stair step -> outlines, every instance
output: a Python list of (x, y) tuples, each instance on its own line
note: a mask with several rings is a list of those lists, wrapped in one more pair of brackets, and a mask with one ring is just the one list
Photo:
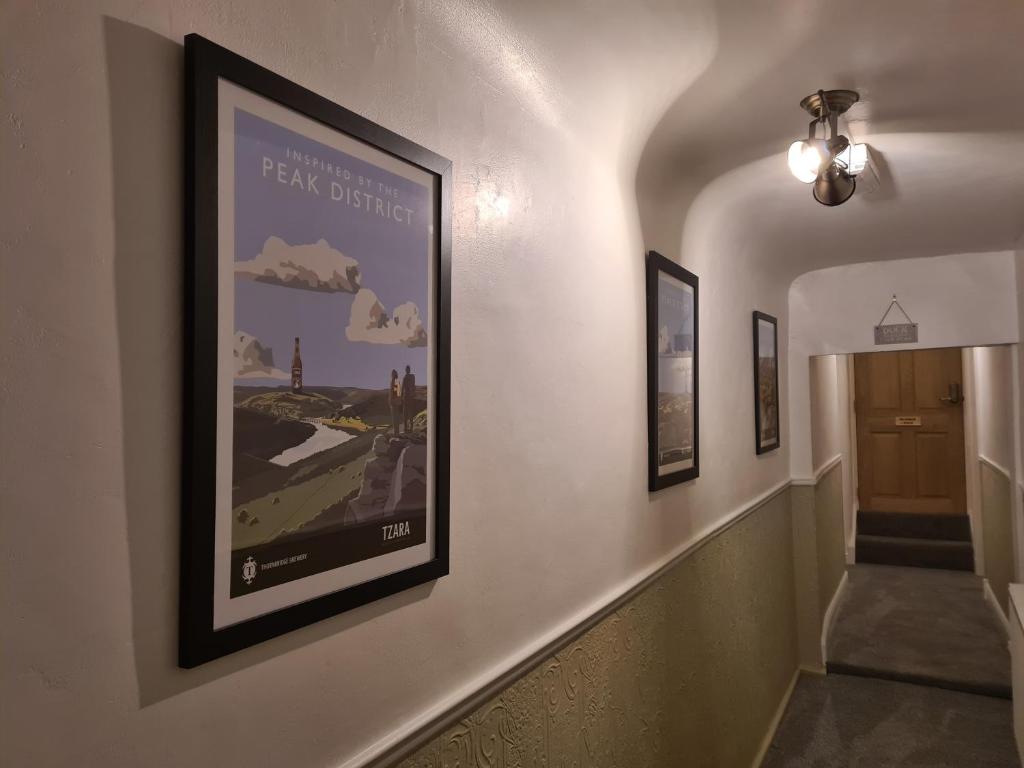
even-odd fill
[(864, 563), (970, 571), (974, 571), (973, 547), (970, 542), (924, 538), (895, 537), (858, 534), (856, 540), (856, 562)]
[(931, 539), (971, 542), (970, 520), (966, 515), (955, 515), (880, 512), (860, 510), (857, 517), (857, 534), (887, 537), (901, 537), (919, 539)]

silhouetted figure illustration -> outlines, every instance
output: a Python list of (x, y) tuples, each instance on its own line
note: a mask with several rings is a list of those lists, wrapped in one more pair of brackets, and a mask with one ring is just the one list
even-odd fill
[(415, 388), (416, 390), (415, 376), (411, 371), (410, 365), (405, 367), (405, 374), (402, 381), (401, 390), (403, 411), (404, 427), (404, 431), (408, 433), (412, 431), (412, 424), (415, 414)]
[(395, 436), (399, 435), (400, 429), (402, 404), (401, 399), (400, 384), (397, 371), (393, 369), (391, 373), (388, 402), (390, 407), (393, 430)]

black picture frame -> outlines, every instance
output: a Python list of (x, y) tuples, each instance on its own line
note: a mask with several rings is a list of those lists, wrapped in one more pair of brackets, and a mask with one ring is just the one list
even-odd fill
[[(699, 300), (698, 277), (681, 266), (654, 251), (649, 251), (646, 257), (647, 362), (648, 438), (648, 491), (656, 491), (699, 477)], [(673, 471), (661, 471), (663, 452), (659, 442), (659, 365), (662, 358), (659, 347), (659, 278), (662, 273), (689, 287), (692, 292), (692, 337), (681, 344), (684, 348), (689, 346), (691, 365), (691, 395), (689, 405), (692, 424), (689, 443), (692, 453), (689, 461), (680, 462), (689, 466)]]
[[(777, 317), (755, 310), (752, 313), (753, 347), (753, 398), (755, 419), (754, 430), (756, 455), (760, 455), (776, 450), (781, 446), (779, 389), (778, 378), (779, 369), (778, 324)], [(761, 363), (761, 323), (766, 323), (772, 327), (774, 361), (770, 392), (774, 393), (775, 401), (770, 411), (773, 417), (774, 442), (763, 440), (762, 388), (765, 383)]]
[[(198, 35), (185, 37), (185, 309), (183, 475), (180, 555), (179, 666), (189, 668), (449, 574), (449, 448), (452, 168), (449, 160), (353, 112)], [(430, 561), (214, 630), (215, 497), (217, 429), (216, 377), (211, 374), (218, 366), (218, 81), (225, 80), (421, 169), (434, 177), (433, 244), (433, 355), (435, 398), (431, 424), (434, 459), (434, 556)]]

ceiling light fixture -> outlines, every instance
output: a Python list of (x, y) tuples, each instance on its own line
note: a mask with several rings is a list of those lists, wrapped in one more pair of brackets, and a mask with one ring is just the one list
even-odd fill
[[(864, 166), (867, 148), (863, 145), (852, 144), (847, 137), (838, 133), (838, 118), (859, 100), (859, 94), (851, 90), (820, 90), (800, 101), (800, 106), (814, 117), (809, 126), (807, 139), (794, 142), (789, 148), (788, 163), (790, 170), (797, 179), (804, 183), (813, 184), (813, 198), (825, 206), (840, 205), (852, 196), (856, 188), (855, 176)], [(817, 128), (820, 123), (823, 127), (823, 137), (818, 139)]]

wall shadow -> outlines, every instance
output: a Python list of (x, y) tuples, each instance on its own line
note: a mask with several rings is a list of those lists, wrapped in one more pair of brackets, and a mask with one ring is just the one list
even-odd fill
[(184, 46), (147, 29), (105, 16), (103, 23), (110, 103), (115, 248), (114, 255), (116, 318), (120, 365), (126, 518), (132, 598), (132, 636), (140, 708), (323, 639), (430, 595), (434, 584), (425, 584), (188, 671), (177, 667), (178, 595), (184, 282), (183, 168)]

